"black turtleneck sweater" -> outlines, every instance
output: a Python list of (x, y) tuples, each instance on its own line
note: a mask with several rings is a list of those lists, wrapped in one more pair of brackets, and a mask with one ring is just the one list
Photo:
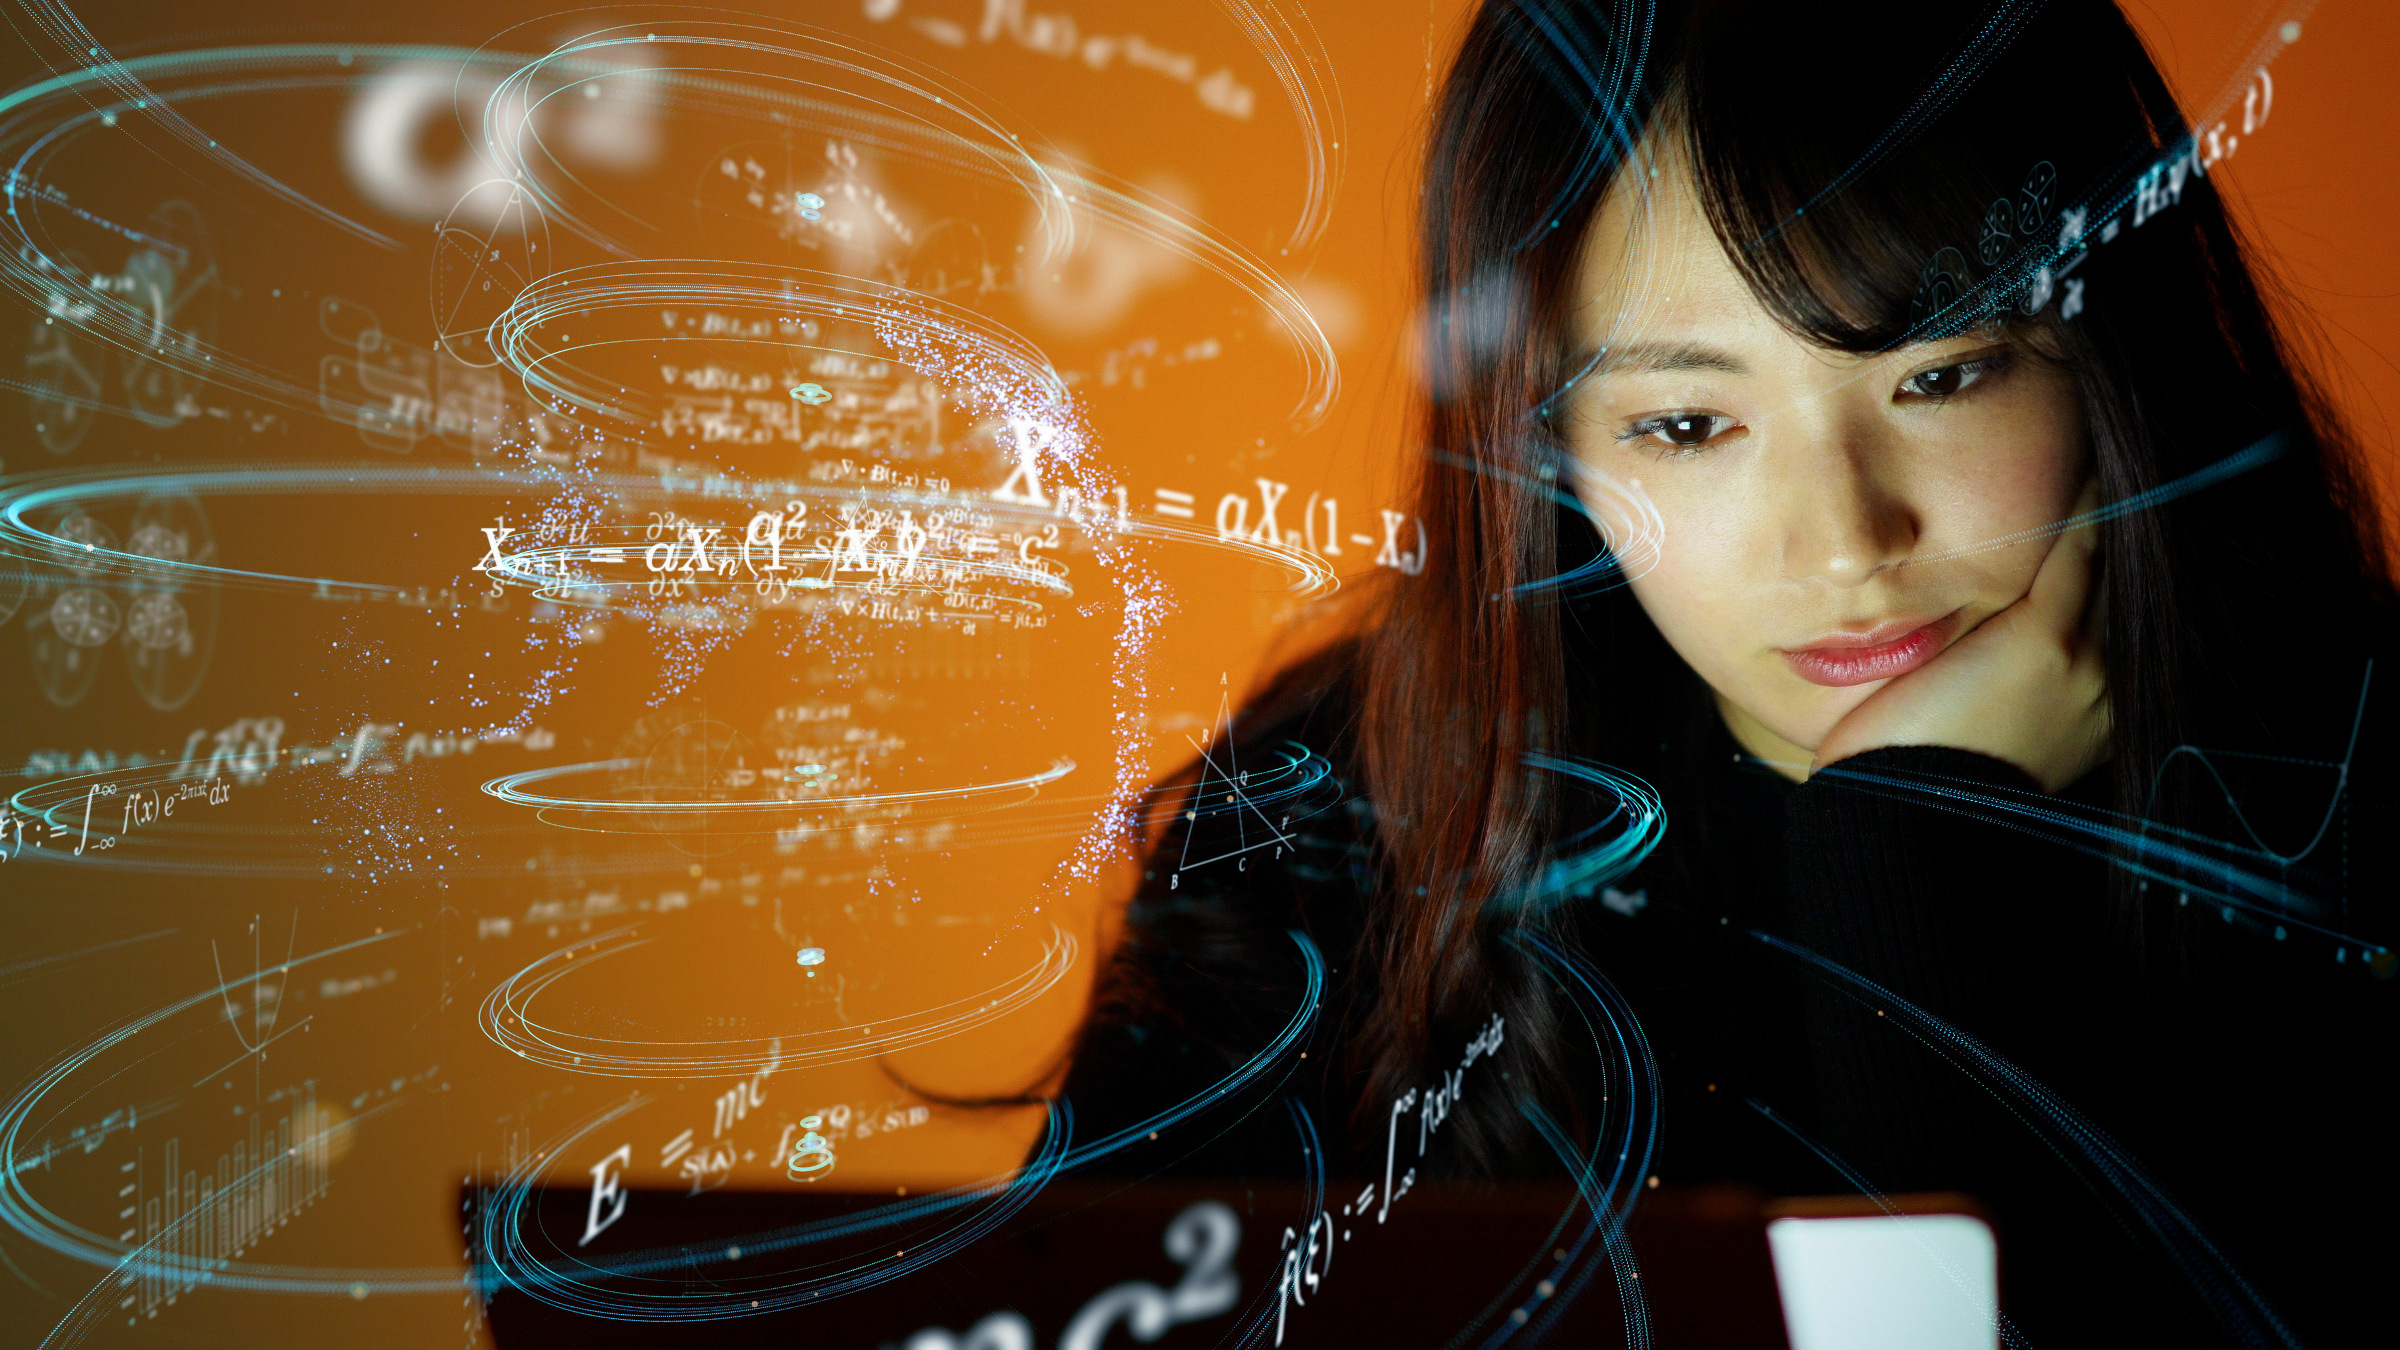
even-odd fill
[[(2277, 1343), (2278, 1325), (2306, 1344), (2370, 1343), (2395, 1252), (2390, 1129), (2396, 985), (2320, 936), (2288, 933), (2252, 910), (2229, 921), (2168, 897), (2168, 881), (2113, 883), (2098, 776), (2053, 799), (2010, 765), (1965, 751), (1913, 746), (1868, 752), (1794, 786), (1740, 753), (1705, 700), (1690, 698), (1667, 739), (1628, 766), (1659, 785), (1669, 821), (1665, 844), (1628, 875), (1578, 902), (1560, 929), (1624, 993), (1656, 1054), (1663, 1088), (1656, 1172), (1666, 1184), (1737, 1181), (1776, 1195), (1961, 1191), (1991, 1207), (2001, 1236), (2006, 1314), (2030, 1344)], [(1307, 933), (1328, 965), (1325, 1001), (1305, 1043), (1315, 1056), (1282, 1086), (1326, 1127), (1333, 1170), (1371, 1176), (1382, 1148), (1352, 1131), (1362, 1080), (1344, 1046), (1375, 994), (1375, 811), (1346, 766), (1349, 710), (1341, 679), (1272, 695), (1235, 745), (1247, 765), (1301, 745), (1336, 771), (1288, 832), (1299, 846), (1178, 867), (1245, 841), (1234, 818), (1179, 820), (1159, 843), (1105, 976), (1066, 1091), (1085, 1139), (1205, 1095), (1289, 1021), (1302, 979), (1287, 931)], [(2339, 866), (2315, 856), (2308, 878), (2341, 887), (2347, 932), (2388, 933), (2392, 876), (2356, 833), (2391, 821), (2391, 797), (2364, 768), (2378, 734), (2352, 754)], [(1141, 1171), (1297, 1174), (1304, 1161), (1283, 1135), (1214, 1123), (1202, 1148), (1125, 1155), (1114, 1166)], [(2154, 926), (2137, 948), (2128, 915)]]

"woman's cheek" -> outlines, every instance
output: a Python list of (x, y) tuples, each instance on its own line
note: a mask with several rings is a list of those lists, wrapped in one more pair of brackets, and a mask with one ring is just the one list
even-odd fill
[[(1924, 458), (1949, 470), (1920, 490), (1925, 500), (1943, 503), (1945, 519), (1930, 531), (1947, 548), (2013, 538), (2054, 525), (2071, 511), (2085, 474), (2088, 457), (2081, 418), (2071, 382), (2060, 372), (2039, 369), (2025, 372), (2006, 391), (1953, 430), (1949, 442), (1929, 447)], [(2035, 541), (2032, 547), (2013, 545), (1989, 550), (1978, 567), (2021, 596), (2047, 551), (2046, 541)]]
[(1661, 503), (1666, 536), (1656, 565), (1633, 582), (1636, 596), (1669, 644), (1710, 684), (1732, 697), (1743, 680), (1744, 657), (1763, 647), (1765, 638), (1756, 630), (1761, 585), (1746, 573), (1741, 549), (1725, 538), (1721, 523), (1678, 512)]
[(2042, 454), (2009, 472), (1980, 475), (1956, 486), (1951, 513), (1932, 534), (1930, 551), (1967, 550), (1954, 563), (1971, 577), (1963, 591), (1996, 611), (2025, 596), (2057, 537), (2051, 530), (2071, 512), (2077, 486), (2075, 466), (2046, 462), (2051, 455)]
[(1669, 644), (1715, 692), (1783, 739), (1813, 750), (1846, 713), (1874, 692), (1871, 687), (1825, 688), (1802, 681), (1783, 659), (1777, 643), (1790, 640), (1794, 617), (1787, 612), (1773, 521), (1735, 508), (1759, 495), (1711, 483), (1688, 493), (1655, 492), (1666, 535), (1657, 566), (1633, 583), (1636, 595)]

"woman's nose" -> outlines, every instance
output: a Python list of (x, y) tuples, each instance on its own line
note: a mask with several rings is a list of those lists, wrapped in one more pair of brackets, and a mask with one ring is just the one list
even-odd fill
[(1892, 480), (1870, 438), (1830, 431), (1810, 436), (1789, 454), (1776, 486), (1783, 533), (1783, 565), (1787, 577), (1848, 587), (1862, 584), (1881, 570), (1909, 556), (1918, 537), (1918, 515), (1899, 483)]

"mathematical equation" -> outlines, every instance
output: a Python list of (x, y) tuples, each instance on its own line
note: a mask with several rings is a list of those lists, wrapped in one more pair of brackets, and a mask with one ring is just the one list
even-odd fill
[[(629, 914), (639, 911), (665, 913), (690, 907), (690, 892), (681, 890), (663, 891), (653, 899), (627, 902), (620, 887), (607, 890), (587, 890), (580, 898), (558, 898), (528, 902), (522, 921), (528, 925), (542, 924), (581, 923), (587, 926), (591, 920)], [(508, 936), (513, 928), (512, 920), (504, 915), (478, 920), (478, 936)]]
[(471, 755), (480, 747), (512, 744), (530, 752), (552, 748), (556, 735), (542, 727), (447, 733), (413, 732), (399, 744), (396, 758), (389, 749), (406, 724), (365, 721), (347, 737), (320, 744), (295, 744), (288, 753), (288, 763), (298, 766), (340, 762), (339, 777), (348, 778), (364, 773), (393, 774), (418, 760)]
[[(827, 887), (856, 885), (867, 874), (784, 865), (779, 872), (746, 869), (733, 877), (703, 876), (691, 885), (663, 886), (647, 896), (632, 894), (621, 884), (602, 889), (577, 885), (568, 894), (527, 901), (521, 914), (481, 914), (474, 919), (477, 939), (505, 939), (546, 926), (546, 936), (556, 938), (566, 924), (588, 933), (593, 923), (640, 914), (666, 914), (691, 909), (695, 901), (732, 892), (744, 906), (757, 907), (765, 894), (799, 890), (821, 895)], [(826, 852), (854, 851), (862, 857), (885, 858), (898, 849), (938, 847), (952, 837), (956, 824), (946, 821), (916, 830), (879, 821), (847, 826), (779, 832), (777, 852), (789, 857), (805, 843)], [(844, 904), (841, 911), (855, 922), (880, 915), (881, 911), (870, 905), (862, 916), (856, 905)], [(939, 923), (965, 922), (955, 916), (945, 916)]]
[(929, 1123), (931, 1117), (930, 1108), (924, 1105), (887, 1102), (879, 1108), (863, 1105), (838, 1104), (818, 1108), (809, 1114), (819, 1120), (827, 1138), (834, 1141), (846, 1139), (864, 1140), (879, 1134), (890, 1134)]
[[(1429, 555), (1422, 521), (1414, 522), (1414, 548), (1407, 547), (1410, 516), (1387, 508), (1381, 511), (1382, 535), (1343, 531), (1338, 499), (1312, 492), (1297, 512), (1299, 525), (1289, 527), (1280, 517), (1292, 489), (1288, 483), (1260, 476), (1253, 479), (1256, 496), (1242, 490), (1221, 494), (1212, 517), (1218, 540), (1243, 540), (1296, 552), (1304, 550), (1328, 561), (1345, 556), (1345, 545), (1374, 550), (1374, 565), (1420, 575)], [(1109, 499), (1094, 500), (1073, 485), (1061, 485), (1054, 491), (1045, 487), (1042, 460), (1055, 435), (1028, 421), (1012, 422), (1013, 470), (991, 494), (993, 501), (1047, 509), (1084, 527), (1113, 518), (1121, 526), (1131, 519), (1131, 496), (1126, 486), (1113, 486)], [(1153, 490), (1150, 511), (1158, 517), (1188, 521), (1197, 517), (1197, 500), (1192, 493), (1162, 486)]]
[(1217, 359), (1224, 355), (1224, 345), (1215, 337), (1202, 338), (1176, 347), (1163, 347), (1156, 337), (1145, 337), (1103, 352), (1096, 373), (1073, 369), (1061, 369), (1061, 382), (1071, 388), (1097, 381), (1100, 388), (1115, 388), (1121, 384), (1137, 391), (1147, 389), (1150, 371), (1154, 368), (1168, 369)]
[[(1176, 1325), (1213, 1318), (1235, 1307), (1240, 1295), (1240, 1279), (1232, 1264), (1242, 1236), (1239, 1215), (1220, 1201), (1202, 1200), (1181, 1211), (1168, 1223), (1162, 1244), (1168, 1256), (1186, 1269), (1183, 1278), (1170, 1289), (1145, 1281), (1127, 1281), (1104, 1290), (1083, 1305), (1067, 1323), (1056, 1343), (1058, 1350), (1100, 1350), (1110, 1331), (1121, 1324), (1139, 1341), (1155, 1341)], [(985, 1316), (961, 1336), (942, 1327), (924, 1327), (906, 1339), (905, 1350), (1033, 1350), (1037, 1336), (1028, 1318), (1008, 1309)]]
[[(136, 829), (173, 817), (179, 804), (197, 800), (204, 806), (220, 805), (231, 798), (231, 785), (213, 777), (204, 782), (121, 791), (117, 783), (92, 784), (87, 790), (77, 822), (69, 824), (49, 819), (47, 813), (28, 813), (0, 803), (0, 862), (11, 861), (25, 849), (28, 826), (33, 828), (33, 847), (41, 848), (72, 835), (75, 840), (72, 856), (108, 851)], [(103, 831), (96, 837), (91, 830), (96, 812)], [(114, 834), (106, 832), (112, 820), (118, 825)]]
[[(607, 446), (589, 433), (545, 411), (500, 369), (471, 365), (442, 346), (427, 348), (390, 335), (372, 309), (349, 298), (327, 295), (316, 305), (320, 331), (339, 348), (318, 361), (319, 410), (334, 420), (353, 426), (364, 444), (389, 454), (408, 454), (428, 438), (481, 458), (508, 450), (531, 462), (563, 465), (575, 462), (579, 450), (598, 457)], [(624, 453), (619, 447), (608, 459), (622, 460)]]
[[(801, 365), (772, 372), (744, 372), (714, 361), (697, 365), (660, 364), (657, 372), (670, 393), (658, 429), (670, 439), (704, 445), (792, 445), (803, 451), (900, 457), (941, 453), (944, 397), (936, 383), (892, 362), (838, 353), (819, 353)], [(745, 322), (722, 315), (663, 312), (663, 321), (714, 334)], [(794, 340), (814, 338), (814, 320), (795, 324)]]
[[(1395, 1180), (1399, 1119), (1413, 1112), (1418, 1119), (1416, 1158), (1422, 1158), (1430, 1143), (1462, 1097), (1466, 1072), (1479, 1060), (1495, 1056), (1505, 1039), (1505, 1019), (1495, 1013), (1484, 1029), (1468, 1042), (1458, 1066), (1442, 1071), (1432, 1087), (1408, 1090), (1392, 1107), (1387, 1123), (1387, 1153), (1381, 1189), (1371, 1181), (1338, 1212), (1342, 1220), (1361, 1219), (1373, 1208), (1378, 1226), (1386, 1222), (1392, 1205), (1409, 1193), (1416, 1183), (1416, 1167), (1410, 1164)], [(1320, 1211), (1301, 1232), (1287, 1226), (1282, 1237), (1283, 1262), (1279, 1281), (1276, 1344), (1282, 1344), (1289, 1309), (1303, 1306), (1329, 1273), (1336, 1245), (1351, 1240), (1352, 1229), (1329, 1211)]]
[[(971, 36), (989, 45), (1005, 35), (1022, 48), (1064, 61), (1078, 60), (1091, 71), (1104, 71), (1120, 59), (1129, 67), (1153, 72), (1192, 88), (1205, 108), (1236, 120), (1249, 120), (1255, 108), (1255, 93), (1223, 66), (1203, 77), (1196, 57), (1165, 49), (1132, 34), (1118, 36), (1084, 32), (1067, 12), (1029, 13), (1025, 0), (985, 0), (983, 17)], [(970, 39), (970, 29), (951, 19), (912, 13), (908, 26), (932, 41), (949, 48), (965, 47)], [(900, 15), (904, 0), (864, 0), (863, 13), (871, 20), (885, 23)]]
[[(971, 504), (891, 507), (866, 503), (838, 502), (830, 518), (795, 499), (778, 511), (754, 511), (737, 536), (733, 525), (708, 523), (673, 512), (654, 512), (633, 543), (592, 542), (588, 523), (511, 526), (505, 516), (481, 528), (484, 552), (471, 570), (491, 576), (496, 589), (505, 577), (537, 581), (553, 592), (602, 604), (630, 592), (665, 601), (697, 594), (706, 586), (757, 611), (831, 612), (891, 623), (953, 626), (968, 637), (984, 628), (1039, 629), (1051, 623), (1046, 604), (1027, 593), (1069, 595), (1064, 566), (1042, 555), (1057, 553), (1068, 543), (1057, 524), (1009, 531)], [(670, 607), (645, 616), (671, 621), (684, 613)]]
[(229, 777), (240, 784), (262, 783), (274, 768), (339, 762), (342, 778), (365, 773), (391, 774), (420, 759), (470, 755), (480, 747), (515, 745), (529, 751), (547, 750), (555, 744), (555, 734), (541, 727), (473, 733), (413, 732), (394, 749), (393, 737), (404, 726), (366, 721), (352, 734), (322, 743), (281, 744), (286, 725), (279, 717), (242, 718), (214, 731), (198, 727), (188, 735), (179, 757), (137, 752), (121, 756), (115, 750), (87, 749), (78, 753), (40, 748), (30, 752), (19, 774), (29, 779), (98, 774), (172, 764), (162, 781), (170, 784)]
[[(2055, 251), (2060, 261), (2037, 269), (2025, 288), (2021, 306), (2026, 315), (2039, 313), (2055, 295), (2060, 297), (2059, 318), (2072, 320), (2086, 308), (2086, 279), (2072, 275), (2088, 260), (2092, 251), (2120, 239), (2128, 223), (2135, 230), (2177, 204), (2186, 185), (2234, 154), (2243, 136), (2262, 130), (2272, 109), (2274, 87), (2271, 75), (2261, 66), (2246, 88), (2239, 134), (2230, 130), (2230, 119), (2220, 119), (2143, 172), (2135, 181), (2127, 213), (2121, 217), (2113, 208), (2095, 230), (2087, 206), (2070, 207), (2059, 214)], [(2012, 213), (2006, 200), (1995, 202), (1987, 212), (1978, 249), (1987, 264), (1995, 261), (2009, 241), (2012, 214), (2021, 220), (2021, 231), (2031, 237), (2048, 206), (2050, 182), (2041, 176), (2050, 166), (2044, 162), (2029, 176), (2018, 211)]]
[[(760, 1151), (755, 1147), (742, 1148), (732, 1136), (743, 1122), (766, 1105), (766, 1082), (780, 1066), (780, 1039), (770, 1043), (769, 1059), (753, 1074), (711, 1099), (710, 1135), (700, 1139), (697, 1124), (683, 1129), (658, 1148), (658, 1168), (689, 1182), (691, 1196), (724, 1186), (737, 1161), (756, 1161)], [(588, 1169), (591, 1179), (586, 1228), (577, 1246), (585, 1246), (624, 1217), (630, 1199), (623, 1187), (624, 1170), (632, 1164), (633, 1144), (628, 1140)], [(788, 1122), (769, 1155), (780, 1162), (800, 1125)]]

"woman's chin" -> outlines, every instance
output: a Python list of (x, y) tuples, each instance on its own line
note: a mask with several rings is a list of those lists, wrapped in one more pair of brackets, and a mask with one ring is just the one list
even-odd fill
[(1812, 762), (1834, 736), (1835, 731), (1843, 721), (1889, 681), (1880, 681), (1870, 685), (1810, 690), (1813, 696), (1794, 700), (1800, 706), (1792, 710), (1792, 714), (1769, 725), (1779, 737), (1792, 745), (1795, 753)]
[[(1738, 745), (1753, 757), (1789, 774), (1804, 773), (1835, 726), (1871, 691), (1848, 689), (1834, 690), (1809, 687), (1802, 693), (1774, 687), (1771, 697), (1743, 701), (1720, 694), (1717, 699), (1721, 717)], [(1766, 716), (1752, 710), (1764, 706)], [(1779, 683), (1791, 681), (1786, 674)]]

